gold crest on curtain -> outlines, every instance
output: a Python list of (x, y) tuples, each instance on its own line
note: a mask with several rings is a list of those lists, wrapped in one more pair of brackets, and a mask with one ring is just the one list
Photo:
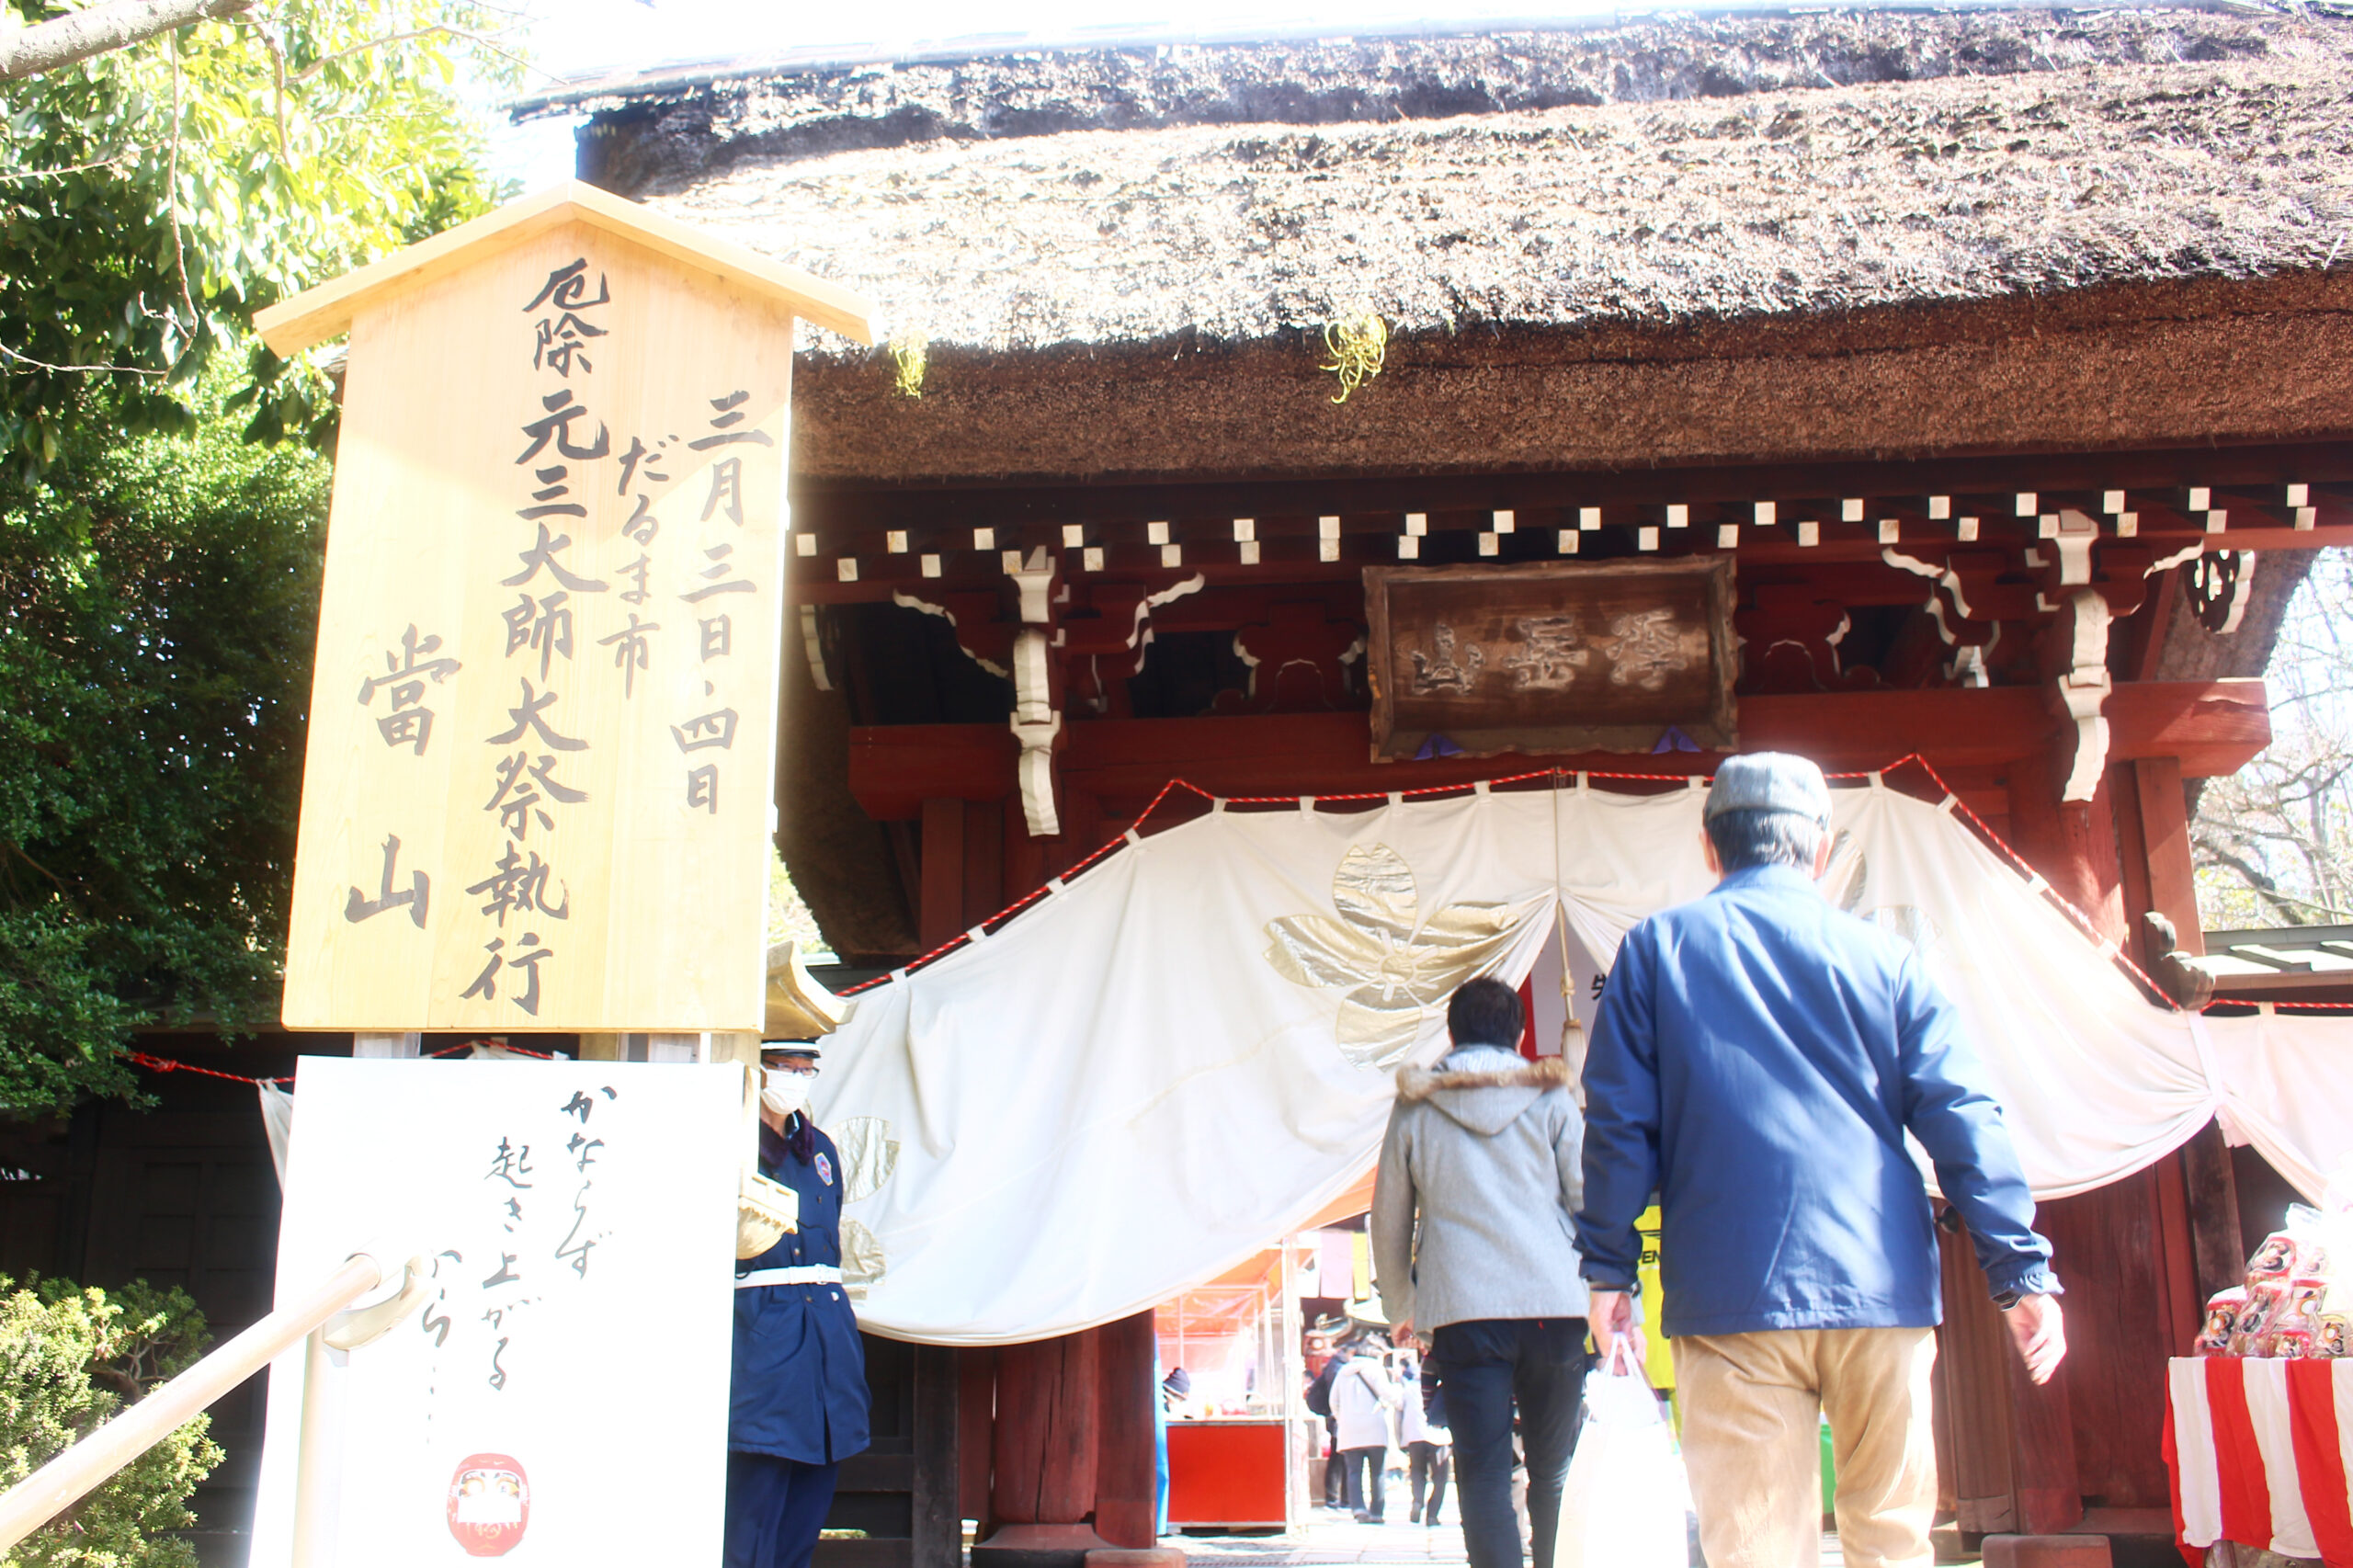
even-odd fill
[(1332, 895), (1337, 921), (1314, 913), (1279, 917), (1267, 924), (1267, 961), (1287, 980), (1305, 987), (1343, 991), (1334, 1026), (1336, 1041), (1344, 1057), (1359, 1066), (1386, 1069), (1401, 1063), (1421, 1034), (1427, 1007), (1440, 1003), (1462, 983), (1490, 967), (1507, 949), (1523, 916), (1501, 903), (1461, 903), (1422, 915), (1415, 880), (1404, 859), (1383, 843), (1348, 848), (1336, 870)]

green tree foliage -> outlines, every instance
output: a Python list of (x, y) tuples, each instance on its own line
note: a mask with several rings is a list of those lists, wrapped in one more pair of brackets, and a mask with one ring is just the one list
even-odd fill
[(0, 1102), (22, 1109), (69, 1108), (80, 1093), (126, 1093), (131, 1077), (116, 1054), (136, 1022), (210, 1017), (226, 1028), (274, 1013), (293, 842), (328, 482), (327, 463), (302, 447), (247, 444), (215, 391), (193, 437), (112, 437), (101, 420), (74, 426), (43, 480), (17, 489), (0, 514)]
[[(267, 0), (238, 17), (184, 28), (0, 89), (0, 449), (29, 473), (57, 458), (70, 426), (101, 412), (132, 432), (193, 429), (198, 385), (214, 357), (252, 355), (244, 403), (254, 434), (324, 436), (332, 407), (315, 368), (286, 365), (249, 344), (244, 330), (255, 310), (483, 209), (487, 195), (471, 172), (481, 134), (458, 89), (461, 71), (479, 82), (507, 80), (513, 67), (490, 29), (514, 22), (513, 14), (460, 0)], [(27, 23), (62, 14), (65, 6), (3, 0)], [(84, 401), (95, 388), (109, 394), (100, 406)]]
[[(58, 1280), (29, 1280), (20, 1289), (0, 1277), (0, 1487), (12, 1486), (100, 1424), (198, 1359), (207, 1344), (205, 1320), (189, 1297), (176, 1289), (159, 1292), (142, 1281), (110, 1293)], [(210, 1415), (199, 1415), (154, 1446), (58, 1519), (22, 1542), (4, 1559), (7, 1568), (192, 1568), (197, 1559), (187, 1541), (170, 1534), (195, 1522), (187, 1500), (222, 1457), (209, 1437)]]
[[(326, 465), (305, 449), (245, 444), (331, 434), (330, 383), (316, 365), (278, 363), (250, 340), (250, 314), (264, 304), (486, 210), (494, 197), (473, 170), (481, 141), (466, 92), (506, 78), (509, 62), (485, 28), (515, 15), (458, 0), (263, 0), (233, 18), (185, 28), (0, 88), (0, 1105), (40, 1111), (135, 1086), (119, 1055), (135, 1025), (210, 1018), (226, 1031), (276, 1010), (327, 483)], [(26, 22), (62, 14), (40, 0), (0, 0)]]

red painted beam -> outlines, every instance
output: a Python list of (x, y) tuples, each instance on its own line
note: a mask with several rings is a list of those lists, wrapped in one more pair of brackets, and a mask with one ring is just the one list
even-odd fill
[(2104, 708), (2111, 728), (2110, 762), (2171, 757), (2179, 759), (2181, 775), (2189, 778), (2233, 774), (2268, 744), (2271, 738), (2267, 688), (2260, 678), (2211, 681), (2120, 683)]
[(861, 727), (851, 730), (847, 776), (851, 790), (868, 814), (879, 822), (919, 818), (926, 799), (977, 801), (999, 800), (1014, 792), (1018, 745), (1006, 726), (1000, 724), (939, 724)]
[[(1159, 720), (1101, 720), (1073, 722), (1061, 767), (1069, 787), (1101, 796), (1148, 795), (1175, 777), (1222, 795), (1349, 793), (1461, 784), (1537, 769), (1679, 772), (1713, 767), (1712, 754), (1630, 755), (1371, 762), (1364, 714), (1337, 713)], [(1942, 770), (2001, 766), (2049, 745), (2056, 723), (2040, 687), (2011, 687), (1750, 696), (1739, 701), (1742, 747), (1802, 751), (1835, 771), (1878, 767), (1916, 751)], [(2186, 778), (2233, 773), (2268, 743), (2268, 699), (2260, 679), (2120, 685), (2109, 700), (2111, 762), (2177, 757)], [(849, 783), (863, 807), (879, 821), (914, 819), (926, 798), (999, 799), (1012, 791), (1016, 746), (1004, 727), (977, 724), (861, 728), (851, 732)]]

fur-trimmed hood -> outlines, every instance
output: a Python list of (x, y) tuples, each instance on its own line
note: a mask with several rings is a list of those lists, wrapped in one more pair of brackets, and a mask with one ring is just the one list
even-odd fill
[(1432, 1067), (1404, 1066), (1397, 1074), (1399, 1097), (1405, 1105), (1427, 1101), (1472, 1131), (1492, 1136), (1512, 1122), (1542, 1093), (1569, 1086), (1567, 1062), (1559, 1057), (1529, 1061), (1502, 1047), (1476, 1045), (1458, 1048)]

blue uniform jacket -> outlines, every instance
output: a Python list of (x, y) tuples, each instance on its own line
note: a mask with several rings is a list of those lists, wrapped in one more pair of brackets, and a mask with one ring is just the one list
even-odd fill
[[(870, 1445), (870, 1398), (858, 1325), (848, 1301), (839, 1285), (777, 1286), (735, 1290), (729, 1448), (812, 1464), (834, 1462), (862, 1451)], [(760, 1127), (760, 1170), (799, 1194), (799, 1230), (756, 1258), (737, 1261), (737, 1276), (757, 1269), (840, 1264), (841, 1164), (837, 1149), (823, 1131), (815, 1131), (815, 1152), (809, 1165), (793, 1158), (782, 1139), (764, 1123)]]
[(1939, 1264), (1927, 1189), (1903, 1140), (1907, 1130), (1929, 1153), (1940, 1189), (1964, 1220), (1993, 1291), (2056, 1292), (2049, 1244), (2031, 1230), (2034, 1204), (1977, 1058), (1959, 1036), (1957, 1017), (1904, 942), (1829, 905), (1808, 877), (1785, 868), (1733, 872), (1708, 896), (1643, 921), (1624, 937), (1595, 1019), (1584, 1076), (1586, 1097), (1583, 1203), (1574, 1221), (1589, 1282), (1623, 1290), (1634, 1280), (1640, 1247), (1633, 1221), (1659, 1192), (1665, 1335), (1718, 1335), (1774, 1329), (1934, 1326), (1940, 1319)]

